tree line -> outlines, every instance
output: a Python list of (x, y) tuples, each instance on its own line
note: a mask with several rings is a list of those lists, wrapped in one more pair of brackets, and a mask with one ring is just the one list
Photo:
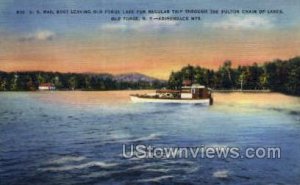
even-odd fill
[(231, 61), (225, 61), (223, 65), (217, 70), (212, 70), (200, 67), (201, 66), (193, 66), (189, 65), (184, 67), (179, 71), (175, 72), (172, 72), (169, 78), (168, 83), (169, 88), (174, 89), (180, 89), (182, 84), (183, 80), (190, 80), (194, 83), (198, 83), (209, 87), (213, 89), (232, 90), (232, 89), (253, 90), (261, 90), (268, 89), (277, 92), (282, 92), (288, 94), (296, 95), (300, 95), (300, 57), (296, 57), (288, 60), (281, 60), (279, 59), (259, 65), (256, 62), (252, 65), (246, 66), (239, 66), (233, 69)]
[(39, 85), (45, 83), (52, 83), (59, 90), (113, 90), (136, 89), (152, 89), (161, 88), (166, 85), (164, 81), (157, 80), (149, 81), (137, 81), (133, 82), (125, 81), (119, 81), (115, 79), (113, 75), (107, 74), (91, 74), (71, 73), (49, 72), (38, 71), (26, 72), (0, 72), (0, 91), (32, 91), (37, 90)]
[(193, 66), (189, 65), (184, 67), (179, 71), (171, 73), (167, 82), (161, 80), (141, 81), (124, 81), (116, 80), (112, 74), (95, 74), (73, 73), (45, 72), (41, 71), (23, 72), (0, 72), (0, 91), (33, 91), (38, 89), (39, 84), (46, 83), (53, 83), (58, 90), (72, 90), (76, 89), (83, 90), (113, 90), (136, 89), (159, 89), (166, 86), (171, 89), (180, 89), (182, 85), (183, 80), (190, 80), (194, 83), (198, 83), (209, 87), (213, 89), (226, 89), (230, 90), (234, 89), (253, 90), (262, 90), (267, 89), (278, 92), (281, 92), (294, 95), (300, 95), (300, 57), (296, 57), (288, 60), (279, 60), (279, 59), (259, 65), (255, 63), (253, 65), (245, 66), (239, 66), (233, 69), (231, 61), (225, 61), (223, 65), (217, 70), (213, 70), (197, 66)]

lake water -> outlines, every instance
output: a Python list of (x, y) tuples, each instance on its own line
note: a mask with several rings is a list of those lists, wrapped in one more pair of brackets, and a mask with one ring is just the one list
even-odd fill
[[(250, 93), (214, 93), (214, 105), (208, 107), (188, 105), (135, 104), (130, 102), (128, 94), (136, 92), (125, 91), (99, 92), (75, 92), (8, 92), (0, 93), (0, 184), (6, 185), (13, 184), (88, 184), (226, 184), (291, 184), (300, 184), (300, 98), (274, 93), (264, 93), (260, 94)], [(232, 146), (241, 148), (252, 147), (281, 147), (281, 159), (227, 159), (209, 158), (145, 159), (126, 159), (122, 157), (122, 144), (140, 144), (171, 147), (216, 146)]]

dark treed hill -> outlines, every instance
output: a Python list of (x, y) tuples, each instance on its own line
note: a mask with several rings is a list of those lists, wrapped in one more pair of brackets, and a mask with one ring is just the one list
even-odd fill
[(232, 68), (232, 64), (231, 61), (225, 61), (223, 65), (217, 70), (212, 70), (200, 67), (201, 66), (193, 66), (189, 65), (184, 67), (179, 71), (175, 72), (172, 72), (169, 78), (168, 83), (169, 88), (174, 89), (180, 89), (183, 80), (190, 80), (194, 83), (197, 83), (205, 85), (214, 89), (233, 89), (254, 90), (258, 90), (269, 89), (276, 92), (281, 92), (294, 95), (300, 95), (300, 57), (296, 57), (288, 60), (281, 60), (279, 59), (259, 65), (255, 63), (249, 66), (239, 66), (236, 68)]
[[(115, 76), (110, 74), (105, 73), (101, 74), (93, 73), (65, 73), (53, 72), (34, 71), (30, 72), (0, 72), (0, 91), (22, 91), (37, 90), (39, 85), (43, 83), (53, 83), (57, 89), (62, 90), (70, 90), (74, 89), (87, 90), (111, 90), (134, 89), (153, 89), (160, 88), (166, 85), (166, 81), (155, 79), (151, 77), (144, 75), (138, 75), (139, 78), (134, 78), (131, 73), (127, 78), (126, 74), (122, 75)], [(119, 77), (122, 76), (122, 78)]]

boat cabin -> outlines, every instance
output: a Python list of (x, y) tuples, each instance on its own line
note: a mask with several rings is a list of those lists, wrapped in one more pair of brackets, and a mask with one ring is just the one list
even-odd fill
[(193, 84), (190, 86), (183, 86), (181, 90), (181, 98), (184, 99), (205, 99), (210, 98), (211, 94), (210, 90), (208, 89), (204, 86), (197, 84)]
[(162, 90), (158, 90), (156, 91), (156, 95), (160, 98), (167, 98), (186, 99), (207, 99), (211, 97), (211, 91), (207, 88), (204, 86), (197, 84), (193, 84), (189, 86), (184, 86), (180, 89), (182, 90), (168, 90), (166, 89)]

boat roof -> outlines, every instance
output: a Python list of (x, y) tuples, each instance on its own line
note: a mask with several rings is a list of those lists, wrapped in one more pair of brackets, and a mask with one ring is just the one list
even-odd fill
[(156, 90), (157, 93), (179, 93), (182, 91), (178, 90), (173, 90), (167, 89), (164, 89), (160, 90)]

